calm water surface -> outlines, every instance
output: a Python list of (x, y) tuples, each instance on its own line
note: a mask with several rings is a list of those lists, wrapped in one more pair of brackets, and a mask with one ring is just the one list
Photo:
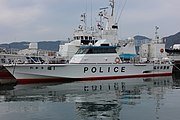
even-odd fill
[(21, 85), (1, 86), (0, 95), (0, 120), (180, 120), (180, 77), (176, 76), (174, 77), (168, 77), (146, 78), (122, 79), (118, 80), (98, 81), (78, 82), (66, 83), (62, 84), (58, 83), (48, 84)]

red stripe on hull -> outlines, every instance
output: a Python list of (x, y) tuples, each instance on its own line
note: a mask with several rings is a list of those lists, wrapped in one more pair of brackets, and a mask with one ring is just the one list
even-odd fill
[(43, 83), (56, 83), (54, 82), (62, 83), (66, 83), (76, 81), (72, 79), (62, 78), (45, 78), (39, 79), (41, 78), (37, 79), (15, 79), (17, 80), (17, 84), (28, 84)]
[(96, 80), (112, 80), (116, 79), (131, 78), (147, 77), (151, 77), (166, 76), (170, 76), (173, 74), (171, 73), (160, 73), (156, 74), (145, 74), (135, 75), (119, 76), (115, 76), (97, 77), (81, 78), (45, 78), (39, 79), (41, 78), (37, 79), (17, 79), (17, 84), (26, 84), (41, 83), (49, 83), (56, 82), (65, 83), (77, 81), (84, 81), (89, 80), (87, 81)]
[(12, 76), (14, 75), (11, 75), (11, 73), (4, 71), (5, 72), (0, 72), (0, 79), (16, 79)]
[(166, 76), (170, 76), (173, 74), (171, 73), (161, 73), (159, 74), (145, 74), (135, 75), (121, 76), (114, 76), (104, 77), (100, 77), (86, 78), (81, 78), (79, 79), (90, 80), (103, 80), (116, 79), (132, 78), (137, 78), (142, 77), (140, 78), (147, 77), (153, 77)]

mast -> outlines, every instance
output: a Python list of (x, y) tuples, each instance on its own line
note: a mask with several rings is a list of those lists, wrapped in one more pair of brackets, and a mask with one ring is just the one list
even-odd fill
[(161, 40), (158, 32), (159, 28), (158, 26), (155, 26), (155, 38), (153, 42), (156, 43), (162, 43), (163, 42), (162, 39)]
[(115, 7), (115, 0), (109, 0), (109, 4), (108, 7), (104, 7), (99, 9), (100, 11), (98, 15), (99, 15), (99, 20), (97, 26), (98, 30), (100, 34), (99, 34), (101, 39), (103, 39), (110, 40), (113, 45), (117, 43), (118, 42), (117, 38), (118, 25), (115, 21), (114, 17)]
[(158, 31), (159, 27), (157, 26), (155, 26), (155, 39), (158, 40), (159, 38)]
[(111, 16), (115, 15), (114, 14), (114, 5), (115, 7), (114, 3), (115, 5), (115, 0), (110, 0), (109, 3), (110, 1), (110, 5), (112, 9)]
[(84, 14), (81, 14), (81, 20), (79, 21), (83, 22), (83, 23), (82, 27), (81, 24), (79, 27), (82, 31), (82, 29), (85, 30), (86, 30), (87, 22), (86, 17), (86, 13), (82, 13)]

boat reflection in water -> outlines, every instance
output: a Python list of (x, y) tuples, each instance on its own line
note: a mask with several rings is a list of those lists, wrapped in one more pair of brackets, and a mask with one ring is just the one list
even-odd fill
[(97, 81), (85, 81), (60, 84), (59, 83), (47, 84), (20, 85), (14, 86), (9, 86), (3, 87), (0, 92), (1, 114), (0, 118), (9, 119), (13, 118), (11, 114), (17, 114), (16, 118), (20, 118), (22, 113), (26, 113), (27, 120), (34, 118), (42, 117), (47, 119), (59, 119), (59, 116), (62, 115), (60, 118), (63, 119), (111, 119), (116, 120), (120, 119), (131, 118), (135, 117), (139, 119), (143, 119), (147, 118), (142, 114), (147, 112), (151, 119), (154, 117), (154, 119), (159, 119), (158, 112), (163, 104), (166, 104), (164, 100), (168, 93), (174, 89), (178, 88), (177, 81), (175, 87), (173, 82), (172, 77), (156, 77), (154, 78), (140, 78), (115, 80)]

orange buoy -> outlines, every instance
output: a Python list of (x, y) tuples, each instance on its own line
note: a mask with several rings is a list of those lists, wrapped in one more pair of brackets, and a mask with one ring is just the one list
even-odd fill
[(118, 57), (115, 58), (115, 63), (120, 63), (120, 58)]
[(163, 47), (162, 49), (161, 47), (160, 52), (163, 53), (164, 51)]

